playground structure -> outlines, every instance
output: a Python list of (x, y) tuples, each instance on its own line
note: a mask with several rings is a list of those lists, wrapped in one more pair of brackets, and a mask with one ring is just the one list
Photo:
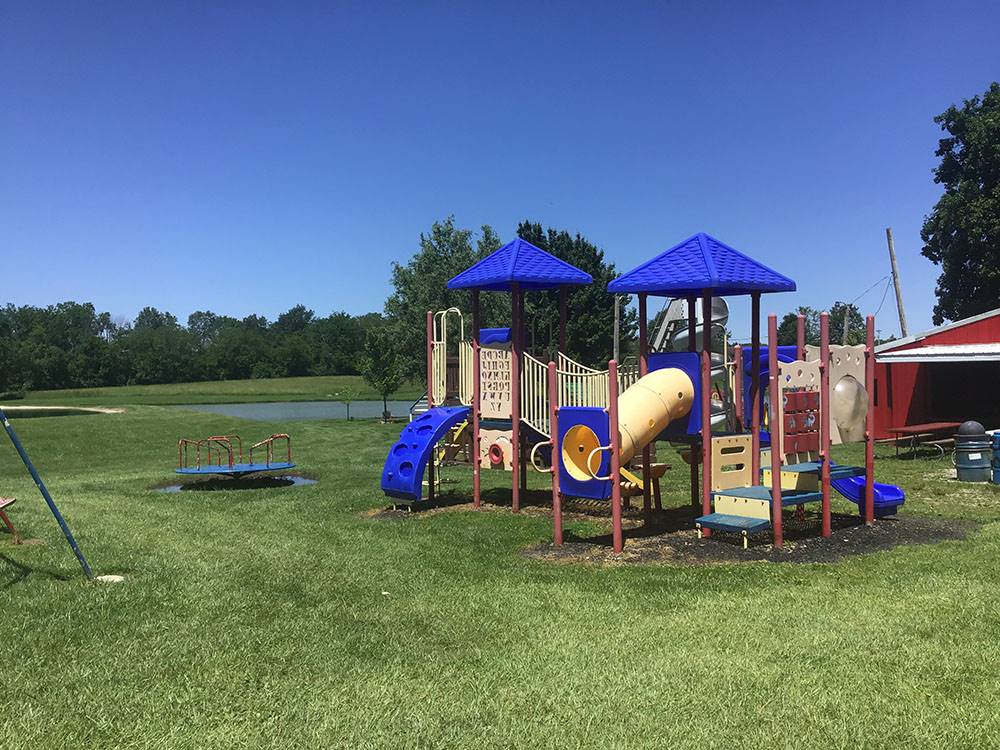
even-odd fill
[[(175, 473), (186, 475), (224, 475), (238, 478), (250, 474), (286, 470), (294, 467), (290, 436), (279, 432), (251, 445), (247, 455), (248, 460), (244, 462), (243, 442), (239, 435), (217, 435), (201, 439), (183, 438), (178, 439), (178, 466)], [(280, 444), (284, 441), (285, 461), (275, 460), (275, 443)], [(194, 453), (193, 464), (190, 458)], [(263, 452), (263, 461), (259, 460)]]
[[(409, 423), (389, 452), (382, 476), (382, 490), (396, 501), (420, 502), (427, 473), (427, 499), (435, 498), (436, 445), (463, 430), (469, 434), (473, 473), (473, 505), (480, 506), (480, 472), (488, 466), (512, 471), (512, 510), (518, 512), (528, 464), (551, 475), (555, 544), (562, 544), (562, 500), (566, 496), (610, 501), (614, 550), (622, 550), (622, 497), (642, 494), (645, 513), (662, 504), (657, 481), (667, 467), (652, 460), (657, 440), (679, 445), (690, 468), (691, 502), (701, 512), (694, 522), (700, 536), (722, 531), (740, 533), (746, 546), (751, 534), (771, 529), (776, 548), (783, 545), (782, 508), (820, 502), (822, 536), (831, 534), (830, 487), (857, 505), (864, 522), (895, 513), (906, 498), (900, 488), (873, 482), (873, 415), (867, 395), (873, 392), (874, 318), (867, 318), (867, 344), (851, 347), (830, 346), (828, 315), (821, 316), (820, 346), (806, 346), (804, 320), (800, 315), (795, 346), (777, 346), (777, 317), (769, 315), (767, 346), (760, 345), (760, 295), (795, 290), (795, 282), (707, 235), (698, 233), (609, 283), (608, 292), (638, 295), (640, 361), (632, 368), (609, 360), (607, 371), (586, 367), (565, 355), (567, 294), (571, 287), (591, 283), (590, 276), (523, 240), (515, 240), (452, 279), (447, 286), (472, 291), (471, 337), (457, 308), (427, 315), (427, 411)], [(559, 290), (559, 336), (553, 361), (545, 363), (525, 350), (524, 294), (535, 290)], [(751, 346), (729, 346), (725, 338), (726, 296), (751, 297)], [(511, 328), (480, 327), (480, 293), (511, 293)], [(647, 328), (649, 296), (672, 298), (653, 344), (687, 348), (683, 351), (651, 351)], [(830, 458), (830, 444), (861, 441), (866, 443), (865, 467), (836, 466)], [(458, 318), (459, 339), (451, 355), (447, 321)]]

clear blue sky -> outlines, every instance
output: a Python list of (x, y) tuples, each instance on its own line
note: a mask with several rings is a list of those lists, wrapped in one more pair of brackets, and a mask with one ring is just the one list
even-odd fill
[[(379, 311), (389, 288), (390, 262), (411, 256), (420, 232), (451, 213), (462, 227), (489, 223), (507, 240), (522, 217), (584, 234), (624, 271), (698, 230), (708, 232), (797, 279), (798, 293), (766, 297), (765, 313), (853, 298), (889, 271), (883, 228), (894, 227), (911, 330), (929, 328), (936, 269), (919, 255), (919, 227), (941, 191), (931, 177), (939, 130), (931, 120), (950, 104), (982, 92), (1000, 73), (1000, 3), (882, 3), (278, 3), (6, 3), (0, 7), (0, 244), (5, 302), (42, 305), (73, 298), (130, 318), (146, 303), (185, 317), (198, 308), (239, 316), (258, 311), (273, 316), (300, 301), (320, 313)], [(878, 318), (882, 331), (897, 329), (891, 291)], [(734, 331), (745, 336), (747, 304), (735, 302)], [(882, 286), (860, 301), (863, 313), (879, 305)]]

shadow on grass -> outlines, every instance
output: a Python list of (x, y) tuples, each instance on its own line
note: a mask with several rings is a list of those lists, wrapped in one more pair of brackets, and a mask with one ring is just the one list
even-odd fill
[(0, 554), (0, 562), (13, 569), (13, 577), (0, 583), (0, 589), (8, 589), (26, 580), (30, 575), (37, 574), (41, 574), (51, 579), (63, 582), (71, 580), (69, 576), (57, 573), (49, 569), (32, 567), (24, 564), (16, 560), (5, 554)]

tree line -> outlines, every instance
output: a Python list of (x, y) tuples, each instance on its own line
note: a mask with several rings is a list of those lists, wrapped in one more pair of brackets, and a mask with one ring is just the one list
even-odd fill
[(363, 364), (362, 352), (367, 332), (384, 322), (378, 312), (355, 316), (339, 311), (323, 317), (298, 304), (271, 321), (257, 314), (240, 319), (207, 311), (192, 312), (183, 326), (174, 315), (148, 306), (133, 320), (116, 323), (108, 312), (98, 312), (92, 303), (65, 302), (45, 307), (5, 305), (0, 312), (0, 392), (49, 389), (309, 375), (359, 374)]

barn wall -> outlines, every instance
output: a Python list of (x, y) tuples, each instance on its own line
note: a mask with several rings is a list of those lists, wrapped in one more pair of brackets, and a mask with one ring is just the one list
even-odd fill
[[(964, 421), (970, 414), (982, 416), (970, 417), (990, 422), (1000, 417), (992, 403), (984, 400), (984, 391), (989, 392), (991, 382), (1000, 382), (1000, 367), (993, 363), (892, 363), (876, 362), (875, 431), (877, 439), (891, 438), (888, 427), (937, 421)], [(1000, 314), (951, 329), (919, 337), (915, 341), (890, 350), (894, 352), (934, 345), (956, 345), (1000, 342)]]

